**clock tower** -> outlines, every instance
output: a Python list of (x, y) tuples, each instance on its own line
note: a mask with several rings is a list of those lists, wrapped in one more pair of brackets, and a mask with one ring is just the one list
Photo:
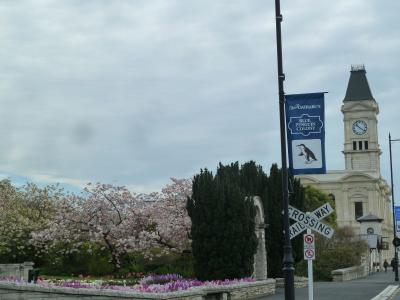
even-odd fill
[(378, 141), (377, 122), (377, 116), (379, 112), (379, 108), (377, 103), (373, 97), (366, 77), (366, 71), (363, 65), (352, 66), (346, 93), (341, 110), (344, 116), (344, 135), (345, 139), (344, 144), (345, 167), (347, 171), (363, 171), (376, 172), (380, 175), (380, 156), (381, 152)]
[[(350, 76), (341, 108), (344, 124), (344, 147), (343, 152), (345, 159), (345, 170), (327, 170), (326, 174), (307, 174), (297, 175), (303, 185), (313, 186), (324, 191), (334, 200), (338, 227), (349, 226), (354, 229), (355, 233), (367, 238), (377, 234), (382, 237), (378, 248), (378, 244), (372, 249), (370, 262), (378, 262), (382, 263), (383, 259), (391, 259), (395, 253), (389, 238), (393, 235), (393, 215), (391, 209), (391, 189), (380, 173), (380, 158), (381, 152), (378, 141), (377, 116), (379, 112), (379, 107), (371, 92), (367, 79), (365, 67), (361, 65), (351, 66)], [(379, 228), (374, 226), (366, 226), (365, 220), (378, 222)], [(341, 140), (338, 136), (338, 140), (332, 139), (329, 143), (337, 143)]]

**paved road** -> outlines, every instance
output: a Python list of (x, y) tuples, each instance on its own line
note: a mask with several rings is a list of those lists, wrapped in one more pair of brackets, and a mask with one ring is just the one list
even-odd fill
[[(389, 269), (387, 273), (383, 272), (374, 273), (368, 277), (357, 280), (342, 282), (318, 282), (314, 283), (314, 300), (368, 300), (373, 298), (383, 291), (389, 285), (398, 285), (398, 282), (395, 283), (394, 278), (394, 273)], [(308, 288), (297, 288), (295, 294), (295, 300), (308, 300)], [(257, 299), (260, 300), (284, 300), (284, 293), (283, 289), (277, 289), (277, 294)], [(400, 291), (398, 289), (394, 296), (388, 299), (400, 300)]]

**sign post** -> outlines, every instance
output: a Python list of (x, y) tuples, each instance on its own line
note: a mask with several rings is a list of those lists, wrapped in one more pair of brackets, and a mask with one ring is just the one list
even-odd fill
[(308, 261), (308, 290), (309, 300), (313, 300), (313, 261), (315, 258), (315, 240), (314, 236), (311, 232), (311, 229), (307, 229), (307, 234), (304, 234), (304, 256), (307, 261)]
[(289, 208), (289, 217), (297, 222), (291, 225), (289, 229), (290, 239), (292, 239), (307, 229), (307, 233), (303, 235), (304, 249), (304, 259), (308, 261), (308, 290), (309, 300), (313, 300), (313, 261), (315, 258), (315, 238), (313, 233), (312, 235), (312, 230), (328, 238), (331, 238), (335, 230), (328, 225), (320, 221), (334, 211), (330, 204), (326, 203), (312, 212), (303, 212), (290, 205)]
[(289, 233), (289, 224), (288, 208), (289, 202), (288, 179), (287, 161), (286, 158), (287, 154), (285, 133), (286, 129), (285, 114), (285, 99), (284, 84), (285, 76), (283, 69), (281, 27), (281, 23), (283, 20), (280, 7), (280, 0), (275, 0), (276, 37), (277, 55), (278, 78), (279, 98), (279, 108), (280, 130), (281, 157), (282, 181), (282, 188), (283, 220), (284, 234), (283, 257), (283, 271), (285, 295), (285, 300), (295, 300), (294, 289), (294, 262), (291, 243)]

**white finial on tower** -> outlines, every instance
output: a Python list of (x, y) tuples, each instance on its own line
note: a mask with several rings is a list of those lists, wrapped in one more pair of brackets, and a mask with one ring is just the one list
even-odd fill
[(359, 64), (355, 65), (351, 65), (351, 71), (365, 71), (365, 65), (363, 64)]

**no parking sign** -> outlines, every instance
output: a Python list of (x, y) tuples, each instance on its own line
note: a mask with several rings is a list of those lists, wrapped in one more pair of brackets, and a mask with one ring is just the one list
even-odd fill
[(305, 249), (304, 252), (304, 259), (307, 260), (314, 260), (315, 258), (315, 250), (313, 249)]
[(314, 234), (308, 233), (303, 235), (304, 245), (304, 259), (307, 260), (314, 260), (315, 258), (315, 241)]
[(307, 248), (315, 248), (314, 238), (314, 234), (304, 234), (304, 247)]

